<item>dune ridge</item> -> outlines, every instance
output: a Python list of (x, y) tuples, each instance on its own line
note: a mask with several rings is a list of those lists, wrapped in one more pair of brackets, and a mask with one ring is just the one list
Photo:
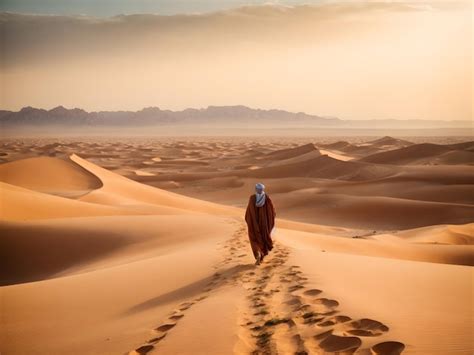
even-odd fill
[(93, 164), (90, 163), (76, 155), (72, 155), (70, 159), (97, 176), (101, 179), (103, 186), (95, 190), (80, 198), (81, 201), (85, 201), (103, 204), (118, 203), (115, 199), (118, 195), (121, 201), (127, 200), (126, 204), (144, 203), (149, 204), (164, 206), (171, 208), (207, 213), (226, 214), (236, 213), (239, 212), (231, 207), (226, 207), (208, 202), (204, 202), (170, 192), (153, 188), (148, 186), (139, 184), (122, 176), (119, 176)]
[(33, 190), (53, 194), (70, 196), (72, 192), (75, 196), (86, 193), (94, 189), (100, 188), (102, 184), (98, 178), (79, 165), (73, 164), (67, 159), (61, 159), (44, 156), (40, 157), (29, 158), (19, 161), (14, 161), (0, 165), (0, 181)]
[(426, 143), (412, 145), (384, 152), (378, 153), (364, 157), (360, 161), (382, 164), (407, 165), (445, 164), (465, 164), (470, 165), (474, 164), (474, 151), (472, 150), (474, 146), (474, 142), (466, 142), (462, 144), (446, 145), (441, 145)]

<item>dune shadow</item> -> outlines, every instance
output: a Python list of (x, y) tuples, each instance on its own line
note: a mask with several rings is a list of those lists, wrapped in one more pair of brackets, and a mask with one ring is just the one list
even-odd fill
[(179, 300), (191, 298), (203, 294), (209, 289), (209, 285), (212, 284), (211, 289), (217, 289), (230, 279), (242, 272), (254, 268), (254, 264), (240, 264), (229, 268), (220, 270), (213, 275), (201, 279), (184, 286), (162, 294), (135, 305), (125, 311), (122, 315), (131, 315), (145, 311), (164, 304), (175, 302)]

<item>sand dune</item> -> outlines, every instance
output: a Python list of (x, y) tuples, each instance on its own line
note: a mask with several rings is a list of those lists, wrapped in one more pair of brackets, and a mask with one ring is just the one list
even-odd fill
[[(1, 284), (6, 285), (47, 279), (53, 275), (75, 265), (83, 263), (95, 258), (99, 258), (126, 244), (127, 240), (116, 235), (95, 230), (92, 226), (85, 226), (82, 217), (79, 221), (66, 219), (67, 225), (61, 225), (54, 221), (47, 223), (3, 223), (0, 229), (2, 236), (0, 242), (2, 254), (0, 264), (3, 270), (16, 270), (10, 274), (2, 274)], [(76, 222), (80, 222), (80, 226), (75, 226)], [(26, 262), (17, 263), (21, 259)]]
[[(450, 225), (433, 226), (413, 229), (398, 233), (377, 233), (370, 232), (358, 234), (354, 234), (350, 237), (341, 236), (329, 238), (322, 232), (307, 232), (284, 229), (280, 234), (284, 236), (290, 235), (299, 240), (305, 241), (326, 252), (331, 252), (355, 255), (360, 255), (407, 260), (459, 265), (474, 266), (474, 248), (461, 241), (471, 241), (474, 224), (473, 223), (459, 226)], [(429, 241), (427, 234), (433, 233), (437, 240), (449, 240), (459, 242), (448, 244)], [(457, 228), (459, 235), (455, 238), (450, 228)], [(421, 232), (420, 240), (414, 236)]]
[[(398, 165), (419, 164), (474, 164), (474, 152), (466, 149), (467, 148), (472, 147), (472, 142), (467, 142), (467, 145), (439, 145), (426, 143), (413, 145), (406, 147), (376, 154), (368, 156), (359, 160), (362, 161), (381, 164), (394, 164)], [(464, 146), (466, 150), (463, 149)]]
[(467, 223), (471, 221), (474, 210), (474, 205), (420, 201), (377, 196), (360, 198), (356, 196), (331, 194), (320, 194), (316, 191), (303, 190), (280, 197), (276, 195), (274, 199), (285, 213), (285, 217), (305, 222), (364, 229), (370, 227), (375, 230), (386, 230), (405, 229), (441, 223)]
[[(230, 143), (163, 144), (164, 150), (175, 151), (177, 161), (187, 162), (179, 153), (207, 160), (209, 172), (194, 171), (202, 164), (188, 164), (181, 173), (174, 163), (165, 168), (156, 167), (171, 157), (153, 146), (140, 148), (141, 153), (127, 146), (140, 162), (160, 156), (148, 169), (164, 169), (159, 175), (135, 177), (151, 183), (165, 185), (181, 194), (141, 184), (95, 164), (97, 157), (86, 160), (74, 154), (69, 158), (36, 158), (0, 165), (0, 170), (18, 171), (20, 184), (0, 182), (0, 296), (2, 300), (1, 351), (7, 354), (49, 354), (66, 353), (89, 354), (210, 354), (293, 353), (418, 354), (468, 354), (473, 351), (471, 333), (472, 268), (474, 257), (474, 212), (469, 194), (472, 184), (472, 166), (394, 166), (343, 160), (320, 154), (313, 144), (286, 148), (281, 145), (239, 145), (256, 150), (248, 154)], [(247, 197), (257, 179), (263, 179), (276, 205), (278, 218), (274, 233), (275, 249), (259, 268), (254, 266), (242, 218)], [(233, 163), (253, 164), (258, 161), (261, 169), (235, 168)], [(102, 142), (92, 147), (109, 154), (113, 149)], [(54, 147), (62, 157), (68, 144)], [(133, 159), (128, 155), (126, 168), (133, 172)], [(226, 156), (213, 155), (216, 149), (226, 150)], [(37, 167), (45, 170), (40, 177), (33, 174)], [(90, 146), (75, 144), (83, 150)], [(18, 150), (10, 156), (21, 157)]]
[[(256, 180), (263, 180), (278, 202), (280, 216), (306, 222), (362, 228), (383, 229), (404, 229), (439, 223), (462, 223), (469, 221), (470, 207), (474, 202), (471, 191), (474, 172), (473, 168), (462, 164), (442, 165), (390, 165), (347, 160), (347, 156), (338, 157), (337, 150), (328, 151), (328, 155), (323, 154), (329, 149), (317, 150), (314, 144), (291, 144), (291, 148), (280, 149), (284, 144), (277, 142), (252, 144), (244, 142), (178, 142), (172, 143), (155, 143), (150, 146), (152, 156), (161, 155), (177, 146), (181, 147), (182, 155), (175, 149), (176, 159), (179, 163), (188, 151), (199, 151), (199, 161), (205, 161), (209, 165), (201, 166), (191, 163), (187, 166), (176, 164), (153, 164), (146, 167), (147, 176), (137, 176), (135, 172), (138, 163), (133, 164), (135, 155), (142, 156), (135, 150), (130, 151), (128, 158), (123, 160), (124, 169), (129, 168), (128, 172), (120, 170), (116, 171), (136, 181), (203, 200), (241, 207), (246, 202), (244, 197), (248, 194)], [(410, 142), (389, 137), (374, 141), (381, 146), (377, 150), (391, 149), (398, 144), (404, 145)], [(390, 213), (392, 206), (399, 212), (406, 206), (413, 217), (406, 219)], [(444, 146), (468, 150), (472, 144), (468, 142), (444, 144)], [(368, 150), (374, 142), (364, 140), (351, 144)], [(225, 154), (214, 154), (212, 147), (223, 150)], [(451, 208), (455, 212), (442, 214), (442, 210)], [(348, 206), (362, 212), (352, 214)], [(174, 161), (169, 155), (164, 161)], [(108, 167), (102, 160), (98, 164)], [(430, 217), (431, 211), (439, 211)], [(88, 199), (98, 195), (94, 192)], [(444, 214), (439, 222), (437, 216)], [(116, 202), (111, 198), (111, 205)]]
[(301, 162), (293, 163), (286, 165), (281, 165), (243, 172), (235, 172), (236, 175), (240, 176), (264, 178), (300, 177), (314, 177), (330, 179), (353, 180), (364, 180), (378, 178), (393, 174), (396, 170), (395, 168), (379, 166), (366, 163), (362, 163), (349, 161), (341, 161), (324, 155), (311, 159), (305, 160)]
[(329, 157), (343, 161), (353, 160), (354, 158), (355, 157), (346, 154), (346, 153), (334, 151), (331, 150), (331, 151), (323, 149), (321, 149), (319, 150), (322, 155), (328, 155)]
[(81, 201), (92, 202), (96, 204), (103, 204), (107, 205), (114, 204), (131, 206), (135, 205), (146, 204), (184, 210), (190, 210), (196, 212), (223, 214), (235, 214), (239, 212), (233, 208), (205, 202), (162, 190), (158, 190), (148, 186), (140, 184), (126, 178), (110, 172), (102, 168), (90, 163), (76, 155), (72, 155), (70, 159), (97, 176), (102, 181), (103, 185), (100, 189), (95, 190), (80, 198)]
[[(281, 166), (304, 162), (310, 162), (314, 159), (321, 156), (321, 152), (318, 150), (313, 150), (308, 152), (304, 153), (285, 159), (270, 160), (270, 163), (266, 166)], [(255, 170), (257, 169), (252, 169)]]
[(284, 160), (296, 157), (312, 152), (316, 152), (317, 148), (312, 144), (305, 144), (307, 145), (298, 146), (298, 147), (279, 150), (266, 154), (265, 158), (272, 160)]
[(386, 136), (370, 141), (369, 141), (364, 144), (369, 145), (376, 147), (403, 147), (412, 145), (413, 143), (409, 141), (403, 139), (391, 137), (392, 136)]
[(355, 146), (346, 141), (337, 141), (337, 142), (326, 144), (321, 144), (319, 145), (329, 149), (333, 149), (341, 151), (346, 150), (350, 147), (354, 147)]
[[(2, 309), (4, 323), (0, 333), (3, 353), (62, 353), (103, 354), (124, 353), (148, 336), (153, 337), (153, 329), (160, 318), (165, 318), (171, 309), (201, 293), (214, 274), (213, 264), (219, 260), (215, 246), (221, 239), (221, 235), (230, 235), (233, 229), (231, 224), (214, 223), (211, 231), (204, 229), (202, 234), (195, 231), (200, 229), (193, 223), (188, 223), (189, 219), (181, 219), (180, 232), (171, 236), (182, 234), (187, 238), (174, 248), (163, 247), (148, 249), (148, 256), (134, 261), (125, 253), (125, 262), (119, 262), (116, 266), (101, 268), (95, 271), (41, 281), (0, 288), (0, 296), (7, 307)], [(162, 237), (166, 237), (166, 233), (158, 237), (150, 228), (147, 234), (157, 241)], [(25, 337), (30, 338), (34, 336), (38, 339), (34, 342), (25, 341)], [(98, 220), (95, 227), (103, 222)]]
[(407, 140), (387, 136), (373, 140), (366, 141), (361, 143), (352, 143), (345, 141), (339, 141), (332, 143), (318, 144), (318, 146), (331, 150), (335, 150), (346, 154), (354, 156), (363, 157), (383, 151), (391, 150), (409, 146), (413, 144), (413, 143)]
[[(410, 174), (366, 181), (335, 181), (295, 177), (271, 179), (267, 178), (258, 179), (265, 182), (273, 198), (278, 205), (279, 217), (310, 223), (314, 223), (355, 228), (391, 230), (411, 228), (440, 223), (440, 219), (446, 223), (462, 223), (471, 221), (472, 209), (472, 185), (465, 180), (461, 172), (457, 177), (459, 184), (455, 183), (455, 169), (430, 176), (423, 182), (423, 172), (415, 171)], [(199, 190), (192, 186), (179, 188), (180, 193), (237, 206), (244, 206), (246, 202), (244, 198), (252, 189), (256, 179), (248, 178), (227, 177), (229, 178), (214, 178), (201, 182)], [(466, 178), (473, 173), (465, 172)]]
[(12, 162), (0, 165), (0, 181), (37, 191), (60, 195), (75, 196), (86, 193), (101, 186), (101, 181), (95, 176), (76, 164), (72, 164), (70, 161), (57, 158), (45, 157), (36, 157)]
[(0, 213), (0, 220), (20, 220), (18, 221), (26, 220), (52, 218), (75, 217), (95, 215), (106, 215), (135, 214), (132, 210), (115, 206), (106, 206), (77, 201), (57, 196), (42, 193), (3, 183), (0, 183), (1, 196)]
[[(329, 250), (321, 247), (318, 242), (312, 243), (312, 238), (292, 233), (282, 236), (282, 241), (292, 247), (291, 262), (301, 264), (302, 270), (306, 270), (309, 280), (325, 286), (318, 288), (325, 291), (328, 298), (336, 299), (340, 304), (341, 314), (353, 317), (368, 316), (362, 312), (369, 301), (371, 312), (370, 317), (387, 325), (390, 330), (383, 338), (388, 341), (398, 340), (406, 345), (402, 354), (467, 354), (472, 351), (472, 337), (466, 329), (472, 329), (471, 318), (469, 310), (472, 298), (471, 282), (472, 274), (472, 266), (447, 266), (442, 264), (403, 260), (396, 260), (374, 256), (352, 255)], [(375, 337), (362, 337), (371, 344), (381, 341), (381, 336)], [(446, 335), (439, 338), (439, 334)]]
[[(0, 280), (1, 285), (20, 283), (47, 279), (59, 275), (63, 276), (138, 260), (150, 257), (150, 250), (161, 248), (164, 251), (169, 252), (180, 247), (184, 243), (196, 237), (192, 230), (199, 230), (201, 235), (215, 233), (216, 228), (212, 227), (212, 221), (218, 224), (223, 222), (204, 216), (181, 216), (173, 215), (155, 216), (130, 216), (126, 218), (113, 216), (56, 219), (27, 222), (4, 222), (0, 227), (1, 235), (0, 244), (2, 252), (0, 263), (2, 270), (15, 270), (15, 274), (4, 274)], [(19, 259), (28, 261), (18, 264)], [(186, 225), (182, 225), (183, 217), (186, 221)], [(156, 250), (152, 255), (157, 256)]]
[[(474, 224), (470, 224), (462, 225), (444, 225), (425, 227), (412, 230), (404, 231), (397, 233), (396, 237), (404, 239), (412, 243), (436, 244), (457, 245), (474, 245)], [(383, 236), (377, 236), (377, 239), (383, 239)]]

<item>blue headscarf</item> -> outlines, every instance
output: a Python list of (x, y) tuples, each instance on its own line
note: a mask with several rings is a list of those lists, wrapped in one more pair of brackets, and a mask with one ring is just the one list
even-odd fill
[(256, 191), (256, 207), (261, 207), (265, 205), (265, 201), (266, 197), (265, 192), (265, 185), (261, 183), (257, 183), (255, 187)]

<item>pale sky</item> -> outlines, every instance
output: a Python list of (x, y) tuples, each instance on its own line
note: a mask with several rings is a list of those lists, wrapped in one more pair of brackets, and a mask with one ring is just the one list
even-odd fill
[[(165, 15), (169, 15), (187, 13), (199, 13), (222, 10), (243, 6), (270, 3), (270, 1), (262, 0), (253, 0), (249, 1), (239, 0), (60, 0), (2, 0), (0, 3), (0, 11), (6, 11), (26, 13), (71, 15), (82, 14), (96, 16), (111, 16), (122, 14), (152, 13)], [(293, 5), (304, 4), (315, 4), (320, 3), (325, 0), (281, 0), (271, 2), (277, 4)]]
[(187, 14), (192, 14), (226, 10), (243, 6), (271, 4), (292, 6), (301, 5), (316, 5), (324, 3), (338, 3), (342, 4), (355, 3), (363, 4), (368, 3), (431, 3), (456, 2), (456, 0), (434, 0), (430, 1), (422, 0), (2, 0), (0, 3), (0, 11), (34, 14), (79, 15), (87, 15), (101, 17), (113, 16), (123, 14), (157, 14), (164, 15)]
[[(467, 120), (472, 119), (472, 11), (470, 3), (412, 1), (403, 3), (344, 2), (331, 1), (309, 6), (293, 4), (302, 2), (281, 1), (279, 5), (235, 7), (253, 2), (231, 1), (45, 1), (4, 1), (0, 1), (0, 10), (12, 12), (0, 14), (1, 55), (0, 60), (0, 108), (17, 110), (26, 105), (48, 109), (59, 105), (95, 110), (136, 110), (150, 106), (176, 110), (192, 107), (241, 104), (257, 108), (271, 108), (351, 119), (372, 119), (376, 118)], [(137, 15), (109, 17), (121, 13), (142, 13)], [(89, 16), (74, 16), (80, 12)]]

